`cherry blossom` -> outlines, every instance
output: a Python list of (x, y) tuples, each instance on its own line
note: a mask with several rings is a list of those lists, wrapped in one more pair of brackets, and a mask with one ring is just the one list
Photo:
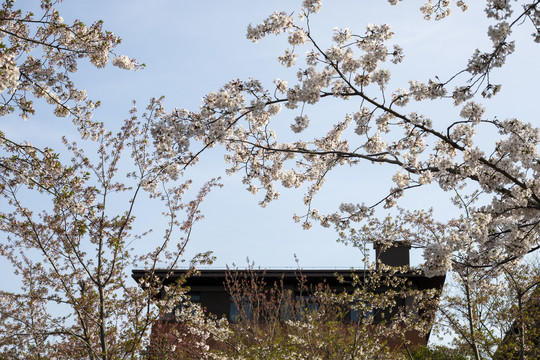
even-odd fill
[(53, 105), (54, 114), (60, 117), (71, 116), (75, 124), (83, 131), (99, 131), (99, 127), (91, 121), (91, 115), (97, 103), (88, 99), (85, 91), (77, 88), (71, 79), (71, 74), (75, 72), (79, 61), (86, 59), (97, 68), (104, 68), (113, 54), (113, 65), (126, 69), (138, 69), (143, 66), (125, 56), (115, 56), (113, 50), (120, 43), (120, 39), (112, 33), (103, 29), (103, 23), (99, 21), (88, 25), (78, 20), (68, 25), (55, 7), (59, 1), (48, 1), (42, 0), (40, 11), (36, 13), (19, 11), (15, 6), (15, 2), (7, 1), (2, 3), (0, 19), (0, 38), (4, 49), (0, 55), (0, 92), (10, 91), (9, 97), (3, 92), (0, 101), (0, 117), (17, 111), (24, 120), (35, 113), (34, 102), (40, 99)]
[[(371, 211), (379, 206), (391, 208), (412, 188), (435, 183), (445, 192), (463, 191), (466, 186), (484, 194), (476, 199), (481, 205), (467, 207), (467, 214), (448, 227), (441, 241), (426, 240), (418, 244), (425, 248), (425, 269), (428, 274), (442, 274), (458, 262), (479, 266), (493, 266), (511, 261), (539, 248), (537, 227), (540, 217), (538, 150), (539, 130), (522, 120), (487, 118), (482, 99), (496, 96), (502, 85), (493, 83), (492, 69), (502, 67), (514, 50), (513, 29), (522, 24), (533, 24), (537, 38), (540, 14), (537, 1), (510, 2), (487, 0), (485, 13), (496, 22), (486, 30), (492, 44), (492, 50), (474, 50), (465, 68), (446, 81), (435, 78), (424, 80), (410, 79), (408, 88), (389, 89), (391, 74), (387, 65), (398, 64), (404, 57), (402, 47), (391, 42), (394, 34), (388, 24), (368, 24), (363, 32), (358, 33), (349, 28), (335, 29), (331, 44), (324, 49), (310, 31), (309, 22), (314, 22), (321, 7), (320, 1), (305, 1), (297, 19), (277, 11), (260, 24), (248, 26), (247, 37), (255, 42), (270, 34), (287, 36), (287, 48), (277, 61), (285, 66), (297, 68), (297, 79), (275, 80), (274, 91), (266, 90), (258, 80), (234, 80), (205, 97), (199, 111), (178, 110), (165, 114), (152, 130), (159, 156), (171, 159), (202, 142), (205, 148), (191, 151), (194, 157), (180, 164), (180, 168), (191, 165), (206, 150), (219, 144), (224, 146), (230, 173), (242, 172), (243, 180), (250, 192), (266, 191), (260, 204), (264, 206), (279, 197), (276, 182), (286, 188), (306, 186), (305, 202), (306, 214), (293, 217), (305, 228), (311, 227), (313, 221), (342, 230), (368, 219)], [(366, 166), (371, 163), (397, 167), (387, 195), (375, 204), (355, 204), (356, 212), (351, 212), (353, 205), (342, 206), (338, 211), (325, 213), (311, 206), (316, 194), (324, 185), (328, 173), (339, 166)], [(328, 132), (322, 136), (310, 137), (310, 116), (315, 106), (329, 98), (358, 102), (358, 112), (336, 114)], [(445, 127), (438, 127), (437, 121), (411, 109), (423, 101), (442, 101), (453, 97), (454, 105), (460, 107), (460, 118)], [(450, 15), (453, 6), (465, 12), (468, 7), (464, 1), (429, 0), (419, 9), (426, 19), (441, 20)], [(281, 142), (272, 127), (274, 117), (279, 113), (281, 119), (285, 112), (276, 110), (283, 105), (290, 117), (290, 130), (299, 136), (295, 141)], [(489, 130), (499, 135), (491, 148), (477, 145), (475, 135)], [(479, 216), (490, 220), (486, 222), (473, 221)], [(389, 1), (398, 7), (400, 1)], [(302, 60), (307, 66), (297, 65)]]

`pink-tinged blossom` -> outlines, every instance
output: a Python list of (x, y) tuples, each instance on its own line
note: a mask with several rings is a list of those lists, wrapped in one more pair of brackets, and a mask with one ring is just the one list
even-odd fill
[(274, 82), (276, 85), (276, 90), (283, 94), (287, 92), (288, 81), (282, 80), (278, 78), (279, 79), (275, 79)]
[(423, 267), (424, 272), (428, 277), (445, 275), (451, 268), (452, 262), (452, 251), (448, 246), (440, 244), (430, 244), (426, 246), (424, 251), (423, 256), (425, 260)]
[(322, 4), (322, 0), (304, 0), (302, 4), (303, 9), (304, 9), (308, 12), (312, 13), (316, 13), (320, 11)]
[(124, 55), (120, 55), (122, 56), (117, 56), (113, 59), (112, 63), (113, 65), (123, 69), (130, 70), (134, 68), (135, 64), (134, 60)]
[(285, 54), (278, 57), (278, 61), (283, 65), (287, 67), (292, 67), (295, 63), (298, 57), (298, 55), (294, 53), (289, 49), (285, 49)]
[(306, 43), (307, 39), (307, 35), (305, 31), (302, 29), (297, 29), (290, 34), (288, 40), (289, 44), (294, 46), (298, 45), (302, 45)]
[(352, 38), (352, 33), (350, 29), (348, 28), (342, 29), (334, 28), (334, 30), (333, 41), (340, 45), (342, 45), (348, 41)]
[(19, 78), (20, 74), (15, 62), (11, 56), (5, 53), (0, 53), (0, 93), (8, 89), (14, 89), (18, 86), (19, 82)]
[(470, 120), (473, 124), (477, 124), (482, 120), (482, 116), (483, 116), (485, 112), (485, 108), (481, 105), (471, 101), (466, 104), (462, 109), (459, 115), (463, 118)]
[(296, 133), (300, 133), (301, 132), (307, 128), (309, 124), (309, 120), (307, 116), (305, 115), (303, 116), (299, 116), (295, 117), (294, 122), (291, 126), (291, 130)]
[(54, 114), (59, 117), (66, 117), (70, 114), (70, 110), (66, 105), (58, 104), (55, 109)]
[(247, 38), (252, 41), (256, 42), (260, 40), (264, 37), (269, 34), (273, 34), (277, 35), (285, 31), (291, 30), (293, 26), (294, 22), (293, 18), (284, 12), (275, 12), (266, 19), (259, 25), (254, 26), (250, 24), (247, 29)]

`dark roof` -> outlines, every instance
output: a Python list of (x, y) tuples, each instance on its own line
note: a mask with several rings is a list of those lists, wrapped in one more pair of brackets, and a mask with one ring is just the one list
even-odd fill
[[(372, 270), (355, 270), (351, 269), (347, 270), (343, 269), (338, 270), (326, 269), (300, 269), (296, 270), (288, 269), (252, 269), (248, 270), (244, 269), (205, 269), (198, 270), (197, 274), (191, 275), (186, 281), (186, 286), (199, 286), (220, 285), (225, 282), (227, 271), (240, 275), (252, 273), (269, 284), (283, 279), (284, 284), (297, 284), (300, 277), (304, 277), (307, 284), (314, 284), (325, 283), (331, 286), (344, 286), (351, 282), (351, 274), (353, 273), (361, 277), (366, 276)], [(422, 274), (410, 272), (409, 273), (399, 274), (399, 277), (409, 278), (416, 288), (420, 290), (434, 288), (442, 288), (445, 280), (445, 276), (428, 277)], [(164, 280), (164, 286), (175, 282), (186, 274), (189, 271), (185, 269), (176, 269), (172, 270), (162, 269), (158, 269), (153, 271), (156, 277)], [(132, 277), (138, 282), (141, 278), (149, 273), (149, 270), (132, 270)], [(340, 283), (337, 277), (343, 277), (345, 283)]]

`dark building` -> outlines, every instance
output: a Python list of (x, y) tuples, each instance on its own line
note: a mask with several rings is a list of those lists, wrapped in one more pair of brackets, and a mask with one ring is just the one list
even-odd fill
[[(338, 293), (345, 292), (351, 293), (354, 289), (351, 280), (352, 273), (360, 277), (369, 275), (369, 271), (359, 270), (330, 270), (320, 269), (296, 270), (284, 269), (250, 270), (201, 269), (198, 275), (187, 278), (184, 286), (189, 287), (189, 293), (191, 301), (200, 303), (207, 311), (218, 316), (223, 316), (234, 322), (239, 311), (231, 294), (225, 285), (227, 276), (237, 276), (241, 278), (248, 278), (253, 275), (269, 286), (279, 283), (283, 283), (283, 289), (290, 290), (294, 296), (308, 296), (309, 290), (322, 283), (328, 288)], [(399, 276), (408, 279), (411, 287), (415, 290), (442, 289), (444, 282), (444, 276), (428, 278), (427, 276), (406, 273)], [(167, 277), (163, 285), (172, 284), (185, 275), (186, 270), (156, 270), (155, 275), (161, 278)], [(146, 270), (134, 270), (132, 277), (137, 280), (146, 275)], [(298, 284), (302, 276), (306, 290), (303, 295)], [(350, 320), (355, 320), (357, 315), (353, 312)], [(408, 301), (404, 300), (402, 306), (406, 306)], [(344, 279), (341, 281), (337, 278)]]
[[(188, 294), (193, 302), (199, 302), (205, 310), (219, 317), (224, 316), (231, 322), (237, 322), (242, 312), (244, 316), (251, 317), (252, 305), (242, 301), (242, 294), (231, 289), (231, 282), (252, 281), (257, 281), (259, 285), (269, 289), (277, 286), (283, 291), (287, 291), (291, 299), (304, 299), (304, 310), (317, 311), (317, 304), (310, 302), (311, 290), (322, 287), (337, 294), (345, 292), (351, 294), (354, 290), (356, 281), (369, 278), (371, 270), (345, 270), (305, 269), (301, 270), (281, 269), (251, 269), (243, 270), (207, 269), (198, 271), (197, 275), (187, 277), (183, 286), (189, 288)], [(355, 322), (367, 315), (372, 315), (375, 322), (379, 322), (400, 310), (405, 310), (413, 316), (423, 316), (413, 303), (413, 299), (409, 296), (396, 299), (395, 308), (389, 310), (386, 314), (378, 310), (359, 312), (352, 307), (345, 311), (344, 322)], [(439, 295), (445, 282), (445, 276), (433, 277), (429, 278), (417, 272), (407, 272), (397, 275), (409, 289), (421, 291), (435, 289)], [(410, 246), (402, 244), (397, 245), (383, 251), (376, 246), (376, 257), (382, 263), (392, 266), (403, 266), (409, 264), (409, 252)], [(187, 270), (155, 270), (153, 275), (162, 280), (164, 287), (185, 278)], [(422, 335), (414, 331), (406, 334), (406, 338), (415, 344), (426, 345), (430, 334)], [(282, 320), (288, 320), (299, 316), (298, 308), (280, 313)], [(137, 282), (149, 273), (145, 270), (133, 270), (132, 276)], [(386, 290), (383, 285), (373, 291), (381, 293)], [(164, 317), (162, 321), (168, 321), (168, 317)], [(160, 296), (167, 296), (163, 291)]]

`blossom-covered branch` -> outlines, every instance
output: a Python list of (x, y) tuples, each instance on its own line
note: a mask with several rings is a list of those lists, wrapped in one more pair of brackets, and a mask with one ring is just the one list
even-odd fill
[[(305, 216), (294, 216), (308, 229), (313, 221), (344, 230), (373, 215), (373, 210), (380, 201), (370, 204), (342, 204), (339, 211), (323, 214), (311, 205), (314, 197), (324, 184), (327, 173), (340, 166), (367, 166), (374, 162), (398, 167), (383, 203), (385, 208), (392, 208), (408, 189), (435, 183), (444, 191), (460, 190), (467, 185), (483, 193), (481, 207), (469, 207), (468, 213), (449, 228), (440, 242), (424, 243), (427, 271), (434, 274), (447, 272), (451, 263), (439, 259), (450, 259), (454, 254), (471, 265), (490, 266), (523, 256), (539, 247), (536, 223), (540, 220), (540, 195), (538, 146), (540, 141), (540, 131), (529, 123), (513, 118), (502, 120), (487, 117), (480, 99), (495, 96), (501, 86), (490, 83), (493, 69), (502, 67), (506, 59), (513, 51), (512, 29), (519, 25), (533, 24), (534, 36), (538, 40), (539, 1), (515, 3), (486, 0), (486, 14), (497, 23), (486, 30), (494, 46), (490, 52), (475, 51), (464, 69), (456, 69), (455, 76), (444, 82), (436, 78), (426, 81), (410, 80), (408, 89), (398, 88), (390, 93), (390, 71), (383, 67), (390, 62), (398, 66), (405, 54), (398, 44), (389, 44), (394, 35), (389, 25), (368, 25), (363, 34), (355, 34), (349, 29), (335, 29), (332, 45), (324, 50), (310, 31), (310, 23), (321, 8), (321, 1), (304, 1), (298, 20), (283, 12), (275, 12), (258, 25), (249, 25), (247, 38), (256, 43), (269, 35), (286, 34), (289, 47), (277, 60), (286, 67), (295, 67), (302, 49), (306, 54), (298, 68), (296, 82), (275, 79), (273, 88), (266, 89), (257, 79), (235, 80), (204, 97), (200, 110), (195, 112), (179, 109), (165, 114), (152, 130), (159, 155), (172, 160), (203, 143), (205, 147), (192, 151), (189, 160), (180, 164), (191, 163), (206, 150), (221, 143), (227, 151), (226, 158), (231, 173), (243, 171), (243, 181), (251, 192), (266, 191), (261, 206), (278, 198), (277, 183), (286, 188), (308, 186), (304, 200), (308, 210)], [(324, 136), (311, 135), (310, 113), (316, 111), (314, 106), (331, 98), (350, 102), (356, 100), (358, 111), (341, 114), (342, 118), (329, 123), (330, 129)], [(450, 121), (429, 118), (412, 108), (425, 100), (440, 101), (441, 107), (458, 106), (460, 118)], [(429, 1), (421, 9), (425, 17), (441, 20), (450, 14), (450, 1)], [(272, 127), (287, 117), (291, 117), (290, 128), (297, 141), (282, 142)], [(474, 135), (479, 132), (498, 133), (498, 138), (491, 144), (480, 143)], [(454, 5), (466, 11), (467, 5), (461, 0)]]

